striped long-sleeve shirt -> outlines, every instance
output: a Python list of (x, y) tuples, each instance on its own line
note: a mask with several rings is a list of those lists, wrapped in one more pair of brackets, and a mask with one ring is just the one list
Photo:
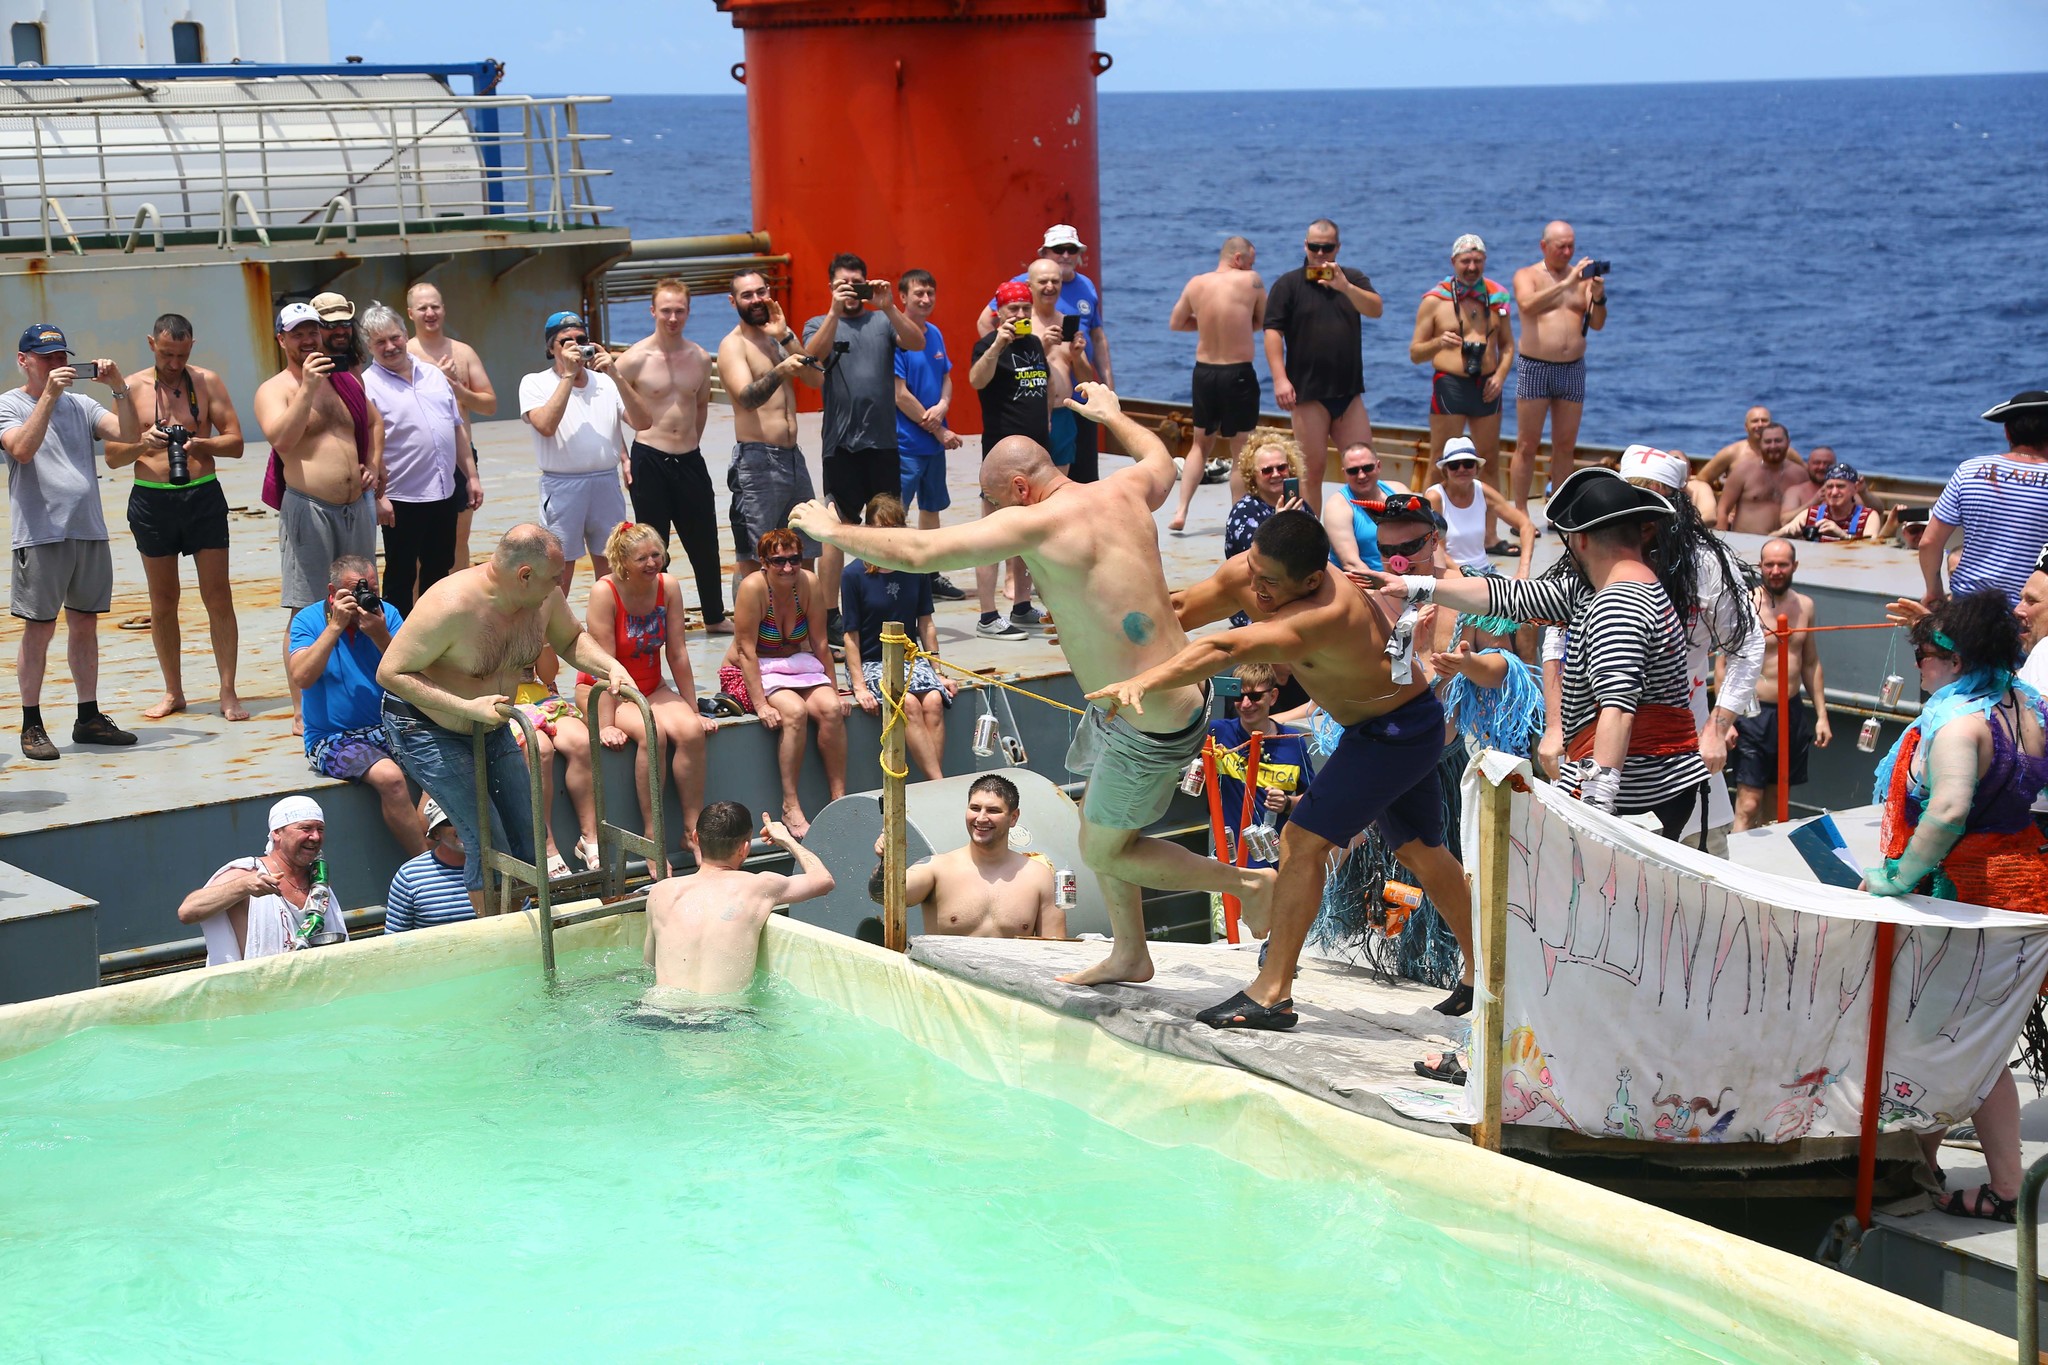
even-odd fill
[(451, 867), (437, 859), (431, 849), (405, 862), (395, 873), (387, 897), (384, 932), (395, 933), (474, 919), (476, 914), (465, 888), (463, 867)]
[[(1578, 579), (1515, 580), (1487, 578), (1491, 613), (1523, 621), (1566, 622), (1572, 644), (1563, 664), (1560, 725), (1566, 739), (1596, 723), (1600, 710), (1612, 708), (1634, 713), (1645, 703), (1688, 708), (1690, 685), (1685, 632), (1660, 585), (1621, 580), (1594, 594)], [(1709, 776), (1697, 750), (1677, 755), (1628, 757), (1623, 764), (1616, 810), (1626, 813), (1646, 810), (1694, 789)], [(1590, 758), (1575, 762), (1567, 757), (1559, 770), (1562, 783), (1575, 791), (1594, 766)]]

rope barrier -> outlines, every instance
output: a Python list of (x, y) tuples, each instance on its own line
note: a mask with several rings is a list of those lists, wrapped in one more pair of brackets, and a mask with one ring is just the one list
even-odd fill
[(1077, 716), (1084, 716), (1086, 711), (1003, 681), (951, 663), (913, 643), (906, 647), (906, 668), (910, 667), (919, 659), (928, 660), (936, 666), (978, 681), (1032, 698), (1044, 704)]
[[(1812, 626), (1791, 628), (1786, 634), (1795, 635), (1839, 631), (1885, 629), (1906, 629), (1907, 627), (1888, 621), (1875, 623), (1857, 623), (1822, 626)], [(1776, 637), (1780, 632), (1767, 626), (1762, 633), (1767, 637)]]

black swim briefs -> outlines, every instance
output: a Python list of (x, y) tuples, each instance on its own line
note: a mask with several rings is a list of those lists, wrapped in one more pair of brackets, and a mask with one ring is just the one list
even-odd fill
[(1485, 376), (1475, 378), (1460, 374), (1437, 372), (1434, 376), (1432, 386), (1431, 413), (1435, 415), (1458, 415), (1470, 417), (1488, 417), (1496, 415), (1500, 410), (1499, 396), (1488, 402), (1484, 397)]

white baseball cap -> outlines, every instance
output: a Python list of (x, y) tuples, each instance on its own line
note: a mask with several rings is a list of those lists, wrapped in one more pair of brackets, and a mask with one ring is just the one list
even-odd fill
[(1080, 238), (1075, 227), (1068, 224), (1056, 224), (1046, 230), (1041, 246), (1041, 251), (1060, 245), (1071, 245), (1086, 250), (1085, 245)]
[(1477, 234), (1468, 233), (1460, 236), (1454, 241), (1451, 251), (1452, 257), (1474, 250), (1486, 255), (1487, 249), (1483, 241)]
[(1437, 468), (1443, 468), (1455, 463), (1483, 463), (1471, 438), (1460, 436), (1447, 441), (1442, 454), (1435, 463)]
[(1681, 490), (1686, 486), (1690, 473), (1689, 465), (1683, 458), (1643, 444), (1632, 444), (1625, 449), (1620, 460), (1618, 472), (1626, 480), (1643, 479), (1673, 490)]
[(428, 796), (423, 803), (423, 816), (428, 834), (444, 824), (452, 824), (452, 818), (448, 816), (435, 798)]
[(284, 306), (278, 314), (277, 331), (283, 333), (293, 330), (296, 326), (311, 323), (318, 325), (322, 322), (320, 315), (310, 304), (303, 302), (296, 302)]

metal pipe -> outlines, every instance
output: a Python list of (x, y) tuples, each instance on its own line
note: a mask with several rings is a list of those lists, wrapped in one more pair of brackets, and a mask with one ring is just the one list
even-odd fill
[(1889, 994), (1897, 926), (1887, 921), (1876, 924), (1869, 1027), (1858, 1150), (1855, 1209), (1859, 1225), (1867, 1231), (1871, 1227), (1879, 1111), (1881, 1107), (1889, 1007)]
[(1777, 754), (1776, 821), (1781, 823), (1789, 820), (1790, 719), (1789, 624), (1788, 615), (1780, 613), (1777, 618)]
[(339, 209), (347, 209), (346, 228), (346, 240), (353, 245), (357, 240), (357, 222), (353, 201), (345, 194), (336, 194), (324, 207), (324, 214), (312, 243), (317, 246), (324, 242)]
[(124, 254), (132, 253), (138, 243), (143, 223), (147, 218), (154, 221), (154, 251), (161, 252), (165, 251), (164, 234), (161, 216), (153, 203), (145, 202), (136, 211), (129, 235), (122, 249)]
[(767, 232), (758, 230), (744, 233), (687, 236), (633, 240), (628, 256), (629, 260), (751, 254), (765, 253), (770, 250), (770, 238)]
[(2018, 1247), (2016, 1281), (2016, 1338), (2021, 1365), (2037, 1365), (2039, 1358), (2038, 1284), (2039, 1268), (2039, 1200), (2044, 1181), (2048, 1181), (2048, 1156), (2032, 1163), (2024, 1175), (2018, 1197)]
[(906, 649), (910, 642), (900, 621), (884, 621), (880, 637), (883, 653), (881, 679), (885, 711), (881, 758), (883, 774), (882, 810), (884, 843), (883, 920), (884, 947), (892, 951), (907, 952), (907, 817), (905, 779), (908, 763), (904, 713)]

